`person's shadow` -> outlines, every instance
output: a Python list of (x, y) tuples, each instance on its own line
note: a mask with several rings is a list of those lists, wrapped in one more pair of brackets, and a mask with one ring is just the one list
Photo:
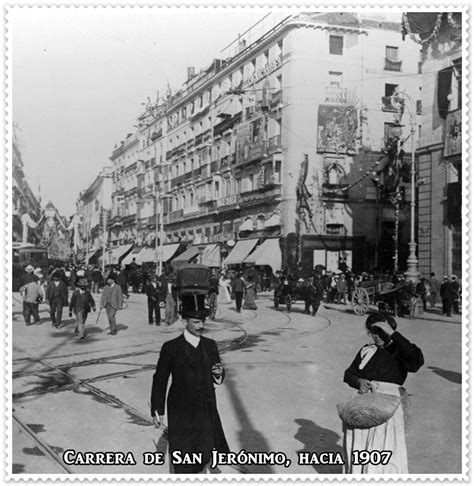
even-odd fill
[[(304, 452), (309, 453), (309, 459), (314, 452), (318, 457), (323, 452), (335, 453), (332, 455), (335, 456), (338, 452), (343, 459), (344, 457), (342, 447), (337, 443), (341, 436), (334, 431), (316, 425), (313, 421), (305, 419), (296, 419), (294, 420), (300, 426), (294, 438), (303, 443), (303, 448), (296, 451), (297, 453)], [(338, 464), (312, 464), (312, 466), (318, 474), (342, 474), (343, 470), (342, 465)]]

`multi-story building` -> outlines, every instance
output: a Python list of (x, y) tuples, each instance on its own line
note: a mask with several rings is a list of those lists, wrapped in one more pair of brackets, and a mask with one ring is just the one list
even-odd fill
[(77, 219), (76, 230), (81, 237), (75, 240), (79, 242), (76, 254), (76, 259), (96, 263), (103, 252), (105, 239), (105, 247), (109, 246), (107, 240), (109, 236), (107, 229), (110, 224), (113, 186), (112, 181), (111, 167), (104, 167), (102, 171), (95, 179), (89, 187), (81, 193), (76, 204), (76, 217)]
[(419, 271), (426, 276), (434, 271), (438, 276), (455, 274), (462, 275), (462, 222), (461, 218), (462, 154), (462, 111), (463, 107), (462, 92), (462, 12), (450, 13), (408, 13), (404, 18), (404, 30), (407, 37), (416, 39), (423, 46), (422, 75), (422, 98), (423, 114), (420, 139), (417, 152), (419, 161), (418, 246)]
[[(22, 157), (16, 140), (14, 138), (12, 146), (12, 204), (12, 218), (13, 216), (12, 227), (13, 231), (12, 238), (12, 242), (34, 243), (38, 243), (38, 237), (32, 231), (29, 237), (25, 232), (25, 226), (34, 226), (36, 222), (40, 219), (41, 211), (40, 203), (32, 191), (25, 176)], [(29, 221), (32, 224), (28, 225)]]
[[(230, 48), (235, 51), (198, 73), (188, 67), (188, 79), (179, 91), (149, 106), (139, 120), (139, 129), (113, 151), (114, 179), (112, 241), (140, 241), (157, 229), (158, 213), (163, 210), (164, 234), (167, 242), (190, 240), (197, 244), (227, 242), (232, 250), (227, 262), (242, 262), (260, 239), (272, 240), (268, 253), (283, 251), (283, 266), (300, 261), (306, 269), (319, 263), (335, 269), (342, 257), (354, 269), (390, 265), (391, 255), (376, 256), (382, 240), (393, 236), (394, 211), (390, 204), (380, 199), (370, 177), (392, 126), (396, 109), (390, 101), (397, 92), (404, 92), (415, 100), (419, 99), (419, 49), (414, 41), (402, 42), (399, 33), (401, 24), (367, 19), (351, 13), (332, 14), (301, 14), (283, 18), (263, 35), (252, 37), (252, 31)], [(401, 243), (408, 240), (409, 216), (403, 206), (399, 220)]]

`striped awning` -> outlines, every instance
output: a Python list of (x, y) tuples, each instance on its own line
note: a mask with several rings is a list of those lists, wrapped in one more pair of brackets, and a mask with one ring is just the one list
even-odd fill
[(272, 269), (274, 273), (278, 270), (281, 270), (282, 260), (281, 251), (278, 238), (273, 238), (271, 239), (267, 239), (249, 255), (245, 258), (244, 263), (250, 263), (256, 265), (269, 265)]
[(211, 267), (221, 267), (221, 257), (220, 246), (217, 244), (208, 244), (203, 251), (202, 264)]
[(188, 262), (190, 261), (198, 255), (199, 255), (199, 251), (197, 247), (198, 246), (191, 246), (184, 251), (184, 252), (173, 259), (174, 262), (182, 261), (183, 262)]
[(223, 264), (227, 265), (242, 264), (251, 251), (254, 249), (259, 239), (249, 239), (247, 240), (239, 240), (234, 247), (225, 260)]
[(133, 248), (134, 244), (129, 244), (127, 245), (123, 245), (113, 248), (108, 249), (105, 255), (105, 265), (116, 265), (120, 262), (121, 258), (129, 252)]

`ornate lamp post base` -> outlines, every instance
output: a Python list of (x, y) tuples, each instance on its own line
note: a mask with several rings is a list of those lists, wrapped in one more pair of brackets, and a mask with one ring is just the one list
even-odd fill
[(407, 271), (403, 273), (407, 280), (415, 284), (419, 282), (421, 275), (418, 270), (418, 261), (416, 255), (416, 243), (410, 241), (409, 246), (410, 253), (407, 262)]

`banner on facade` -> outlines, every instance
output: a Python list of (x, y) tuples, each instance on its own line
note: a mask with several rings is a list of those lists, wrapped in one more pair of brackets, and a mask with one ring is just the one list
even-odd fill
[(448, 113), (446, 119), (446, 130), (444, 150), (444, 156), (447, 157), (458, 155), (460, 155), (462, 150), (462, 114), (461, 109), (453, 112)]
[(350, 106), (320, 105), (318, 109), (318, 125), (317, 152), (326, 152), (342, 154), (352, 154), (356, 152), (356, 142), (358, 122), (357, 121), (357, 108)]

